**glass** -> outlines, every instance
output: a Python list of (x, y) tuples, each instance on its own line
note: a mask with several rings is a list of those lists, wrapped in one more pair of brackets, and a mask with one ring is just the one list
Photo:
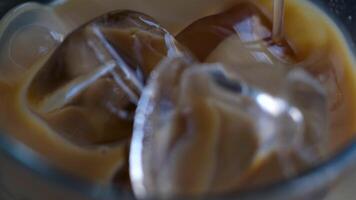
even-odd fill
[[(112, 186), (102, 186), (86, 182), (55, 169), (45, 162), (42, 158), (27, 147), (19, 142), (8, 137), (4, 134), (0, 134), (0, 199), (5, 200), (45, 200), (49, 199), (58, 200), (62, 199), (71, 200), (103, 200), (134, 199), (133, 195), (126, 191), (116, 189)], [(315, 168), (303, 173), (298, 176), (280, 183), (256, 190), (239, 194), (227, 194), (223, 196), (209, 197), (205, 199), (227, 199), (250, 200), (262, 199), (267, 200), (271, 199), (276, 200), (316, 200), (323, 199), (331, 188), (346, 174), (351, 170), (356, 170), (356, 139), (341, 152), (331, 159)], [(346, 34), (353, 41), (352, 48), (356, 40), (356, 20), (355, 2), (352, 0), (336, 1), (330, 0), (325, 1), (317, 0), (311, 0), (328, 12), (340, 25)], [(16, 5), (27, 1), (15, 0), (3, 0), (0, 4), (0, 14), (3, 14)], [(43, 3), (48, 3), (48, 0), (36, 1)]]

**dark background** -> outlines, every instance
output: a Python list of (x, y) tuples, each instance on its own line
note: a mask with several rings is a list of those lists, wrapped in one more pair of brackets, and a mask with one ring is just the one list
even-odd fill
[[(9, 10), (17, 5), (18, 5), (25, 2), (30, 2), (27, 0), (0, 0), (0, 17), (1, 17)], [(32, 0), (32, 2), (48, 3), (52, 1), (53, 0)]]
[[(353, 39), (353, 42), (356, 43), (356, 0), (310, 0), (320, 5), (330, 13), (336, 17), (337, 21), (339, 21), (342, 26), (349, 32)], [(0, 18), (9, 10), (17, 5), (28, 1), (24, 0), (0, 0)], [(33, 0), (34, 2), (47, 3), (48, 3), (54, 0)]]

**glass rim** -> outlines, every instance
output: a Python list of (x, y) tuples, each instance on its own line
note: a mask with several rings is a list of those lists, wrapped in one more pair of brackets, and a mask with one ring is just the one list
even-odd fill
[[(110, 197), (110, 199), (118, 199), (122, 196), (132, 196), (132, 199), (136, 199), (130, 190), (122, 190), (118, 187), (112, 184), (102, 185), (92, 182), (90, 182), (63, 171), (50, 164), (46, 159), (21, 142), (17, 141), (4, 133), (0, 133), (0, 154), (4, 154), (12, 162), (14, 162), (32, 173), (37, 177), (41, 179), (57, 186), (61, 189), (70, 190), (90, 198), (105, 197)], [(326, 183), (332, 181), (345, 172), (350, 167), (356, 166), (356, 137), (342, 150), (325, 161), (320, 163), (314, 167), (301, 172), (296, 175), (275, 183), (261, 187), (257, 187), (254, 189), (238, 192), (233, 192), (219, 195), (207, 196), (206, 199), (237, 198), (246, 198), (252, 196), (263, 196), (268, 193), (276, 193), (286, 191), (290, 194), (290, 190), (285, 190), (289, 188), (293, 188), (293, 193), (298, 194), (311, 184), (315, 187), (318, 184)]]

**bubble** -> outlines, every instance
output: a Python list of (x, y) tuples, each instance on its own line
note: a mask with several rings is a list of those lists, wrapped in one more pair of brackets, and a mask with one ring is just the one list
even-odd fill
[(63, 39), (63, 35), (57, 32), (51, 30), (46, 27), (39, 25), (30, 25), (25, 27), (24, 27), (17, 31), (13, 36), (10, 41), (9, 57), (14, 63), (23, 68), (28, 68), (37, 60), (51, 52), (56, 46), (61, 43)]
[(0, 81), (6, 82), (8, 83), (20, 80), (32, 67), (37, 62), (41, 59), (46, 57), (51, 52), (62, 42), (63, 38), (67, 33), (66, 27), (62, 24), (60, 20), (51, 8), (37, 3), (25, 3), (11, 10), (1, 19), (0, 24)]

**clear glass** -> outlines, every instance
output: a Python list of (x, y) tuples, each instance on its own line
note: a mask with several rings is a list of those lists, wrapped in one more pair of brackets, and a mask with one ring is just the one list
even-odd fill
[[(112, 186), (102, 186), (86, 182), (57, 170), (51, 166), (29, 148), (17, 141), (5, 136), (7, 134), (0, 134), (0, 200), (60, 200), (64, 199), (69, 200), (105, 200), (134, 199), (133, 195), (127, 191), (123, 191)], [(321, 200), (326, 196), (329, 190), (335, 186), (342, 177), (346, 175), (352, 170), (356, 170), (356, 139), (337, 155), (326, 162), (289, 180), (284, 181), (280, 183), (256, 190), (238, 194), (227, 194), (223, 196), (209, 197), (205, 199), (222, 199), (255, 200), (261, 199), (268, 200)], [(336, 0), (311, 0), (328, 12), (337, 22), (341, 26), (347, 37), (350, 37), (353, 44), (349, 44), (353, 48), (356, 41), (356, 20), (356, 2), (352, 0), (334, 1)], [(4, 14), (17, 4), (27, 2), (19, 0), (1, 0), (0, 7), (0, 14)], [(44, 3), (50, 2), (47, 0), (37, 1)]]

